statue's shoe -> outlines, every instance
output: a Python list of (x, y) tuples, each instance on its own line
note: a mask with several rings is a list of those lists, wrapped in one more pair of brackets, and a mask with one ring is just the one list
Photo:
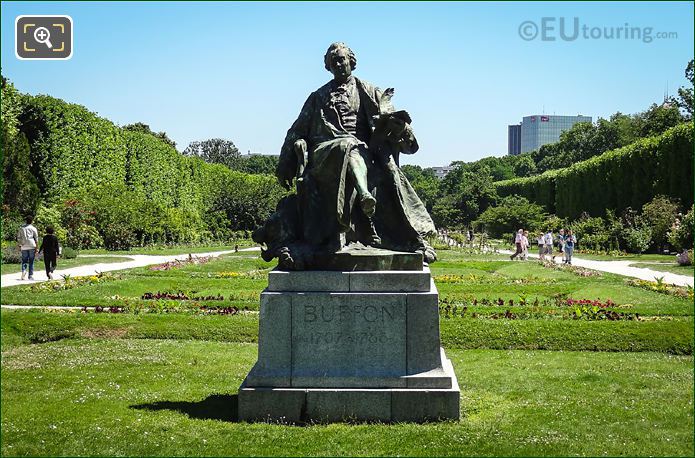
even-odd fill
[(367, 193), (361, 196), (360, 204), (363, 211), (366, 217), (371, 218), (374, 214), (377, 201), (371, 194)]

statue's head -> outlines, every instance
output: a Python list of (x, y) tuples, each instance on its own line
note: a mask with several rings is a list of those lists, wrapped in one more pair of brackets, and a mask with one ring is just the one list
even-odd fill
[(337, 80), (343, 80), (348, 78), (356, 67), (356, 58), (353, 52), (348, 46), (341, 42), (337, 42), (330, 45), (324, 57), (325, 68), (332, 73)]

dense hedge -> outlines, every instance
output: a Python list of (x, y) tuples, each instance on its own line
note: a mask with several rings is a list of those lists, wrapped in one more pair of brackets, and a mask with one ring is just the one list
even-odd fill
[(72, 191), (79, 189), (89, 189), (104, 183), (124, 182), (127, 151), (121, 130), (111, 122), (92, 113), (79, 105), (69, 104), (59, 99), (43, 95), (33, 97), (25, 95), (23, 108), (19, 118), (21, 131), (25, 133), (30, 143), (32, 170), (37, 179), (43, 196), (67, 196)]
[(32, 175), (36, 178), (44, 205), (58, 205), (76, 198), (85, 209), (97, 214), (88, 223), (97, 227), (107, 246), (109, 239), (131, 237), (133, 243), (188, 242), (209, 238), (224, 238), (233, 231), (254, 229), (273, 209), (284, 192), (273, 177), (268, 175), (252, 175), (231, 170), (218, 164), (208, 164), (199, 158), (184, 156), (169, 144), (148, 133), (125, 130), (81, 106), (43, 95), (35, 96), (23, 95), (20, 103), (17, 127), (29, 140)]
[(661, 194), (680, 199), (682, 205), (686, 208), (693, 205), (693, 123), (686, 123), (670, 129), (660, 136), (642, 139), (625, 147), (613, 150), (561, 170), (547, 172), (539, 176), (495, 182), (499, 196), (519, 195), (544, 206), (548, 211), (563, 217), (577, 218), (583, 211), (593, 215), (604, 215), (606, 209), (614, 209), (619, 212), (628, 207), (637, 209), (657, 195)]

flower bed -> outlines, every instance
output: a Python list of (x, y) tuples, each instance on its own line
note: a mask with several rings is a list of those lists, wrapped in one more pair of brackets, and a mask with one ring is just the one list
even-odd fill
[(187, 259), (170, 261), (163, 263), (151, 266), (149, 270), (156, 271), (165, 271), (190, 265), (201, 265), (208, 262), (213, 258), (210, 256), (194, 256), (190, 253)]
[(67, 290), (83, 286), (93, 285), (115, 280), (120, 278), (119, 276), (108, 273), (96, 273), (98, 274), (87, 276), (77, 276), (63, 275), (61, 280), (54, 280), (33, 284), (31, 287), (32, 290), (38, 292), (46, 292)]
[(628, 285), (660, 293), (693, 300), (694, 296), (692, 287), (688, 286), (680, 286), (668, 284), (663, 281), (663, 277), (657, 277), (656, 281), (652, 281), (636, 279), (625, 281)]

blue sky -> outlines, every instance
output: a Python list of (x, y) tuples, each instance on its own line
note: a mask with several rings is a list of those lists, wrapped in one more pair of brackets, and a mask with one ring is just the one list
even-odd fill
[[(182, 150), (190, 141), (218, 137), (230, 139), (244, 152), (276, 153), (307, 95), (331, 78), (323, 66), (322, 57), (330, 42), (345, 41), (355, 52), (359, 63), (354, 74), (381, 87), (395, 87), (394, 105), (410, 112), (422, 150), (403, 162), (426, 166), (445, 165), (455, 160), (469, 161), (492, 155), (502, 156), (507, 150), (507, 126), (530, 114), (579, 114), (605, 118), (615, 112), (634, 113), (662, 100), (667, 84), (670, 94), (685, 83), (684, 68), (693, 55), (693, 2), (554, 3), (550, 2), (477, 3), (429, 2), (341, 3), (119, 2), (2, 2), (2, 71), (22, 92), (47, 94), (82, 105), (120, 125), (141, 121), (168, 133)], [(74, 20), (74, 54), (69, 61), (19, 61), (14, 54), (14, 20), (21, 14), (68, 14)], [(652, 27), (652, 37), (658, 32), (675, 32), (676, 37), (651, 40), (591, 38), (591, 28), (618, 28), (627, 25), (631, 28)], [(530, 20), (539, 28), (544, 16), (553, 41), (520, 38), (520, 25)], [(570, 36), (575, 16), (589, 32), (573, 41), (562, 40), (557, 29), (561, 17), (566, 19)]]

